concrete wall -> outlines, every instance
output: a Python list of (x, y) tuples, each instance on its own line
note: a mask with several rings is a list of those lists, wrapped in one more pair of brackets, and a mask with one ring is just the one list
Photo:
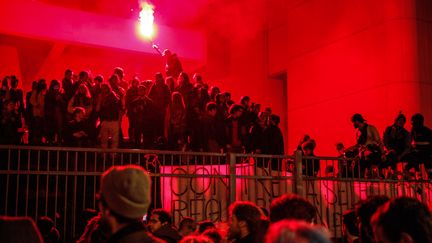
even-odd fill
[[(429, 71), (418, 71), (426, 69), (425, 64), (431, 65), (430, 54), (417, 56), (424, 48), (429, 47), (431, 42), (421, 38), (426, 35), (430, 36), (430, 31), (424, 31), (417, 35), (417, 26), (430, 30), (430, 22), (419, 24), (420, 20), (416, 19), (416, 1), (412, 0), (354, 0), (350, 1), (340, 0), (323, 1), (317, 0), (290, 1), (276, 0), (269, 3), (269, 73), (287, 69), (288, 77), (287, 97), (288, 111), (288, 147), (293, 150), (301, 136), (306, 133), (317, 140), (317, 154), (335, 154), (335, 142), (343, 141), (346, 146), (354, 144), (354, 130), (349, 118), (356, 112), (363, 114), (370, 124), (376, 125), (381, 132), (390, 124), (401, 109), (409, 118), (414, 112), (423, 112), (427, 115), (426, 119), (431, 122), (430, 103), (431, 91)], [(424, 46), (417, 44), (420, 39)], [(424, 14), (430, 16), (430, 12)]]

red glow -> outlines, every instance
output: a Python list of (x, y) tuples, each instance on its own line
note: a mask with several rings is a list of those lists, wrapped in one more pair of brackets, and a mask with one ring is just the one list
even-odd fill
[(141, 8), (142, 8), (139, 15), (139, 25), (138, 27), (140, 35), (144, 37), (145, 39), (149, 40), (153, 39), (155, 33), (154, 14), (154, 6), (146, 2), (142, 2), (144, 3), (141, 3)]

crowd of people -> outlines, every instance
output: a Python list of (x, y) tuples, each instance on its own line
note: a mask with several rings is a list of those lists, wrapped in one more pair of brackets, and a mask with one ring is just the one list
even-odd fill
[[(148, 212), (151, 201), (151, 182), (150, 175), (141, 167), (129, 165), (111, 167), (102, 175), (98, 200), (98, 214), (90, 219), (84, 231), (77, 241), (81, 243), (126, 242), (218, 243), (222, 242), (275, 243), (291, 242), (328, 243), (332, 242), (329, 231), (324, 224), (318, 224), (319, 220), (316, 207), (303, 197), (292, 194), (286, 194), (273, 200), (268, 210), (251, 202), (237, 201), (229, 206), (229, 219), (225, 222), (215, 222), (208, 221), (196, 222), (192, 217), (183, 217), (178, 225), (174, 224), (170, 212), (163, 209), (154, 209)], [(381, 242), (385, 243), (408, 242), (415, 243), (432, 242), (432, 215), (428, 206), (414, 198), (402, 197), (390, 199), (385, 196), (370, 196), (366, 200), (359, 202), (355, 209), (346, 211), (342, 217), (344, 242)], [(4, 218), (0, 217), (0, 241), (5, 242), (44, 242), (58, 242), (62, 236), (50, 219), (46, 217), (39, 219), (36, 227), (30, 218)]]
[[(0, 94), (0, 144), (21, 144), (59, 146), (99, 146), (103, 148), (116, 148), (121, 147), (170, 150), (214, 152), (226, 151), (269, 154), (284, 154), (284, 143), (281, 131), (278, 126), (280, 117), (272, 113), (271, 108), (262, 109), (260, 104), (252, 103), (250, 97), (244, 95), (237, 104), (232, 100), (230, 92), (222, 92), (216, 85), (210, 88), (199, 73), (194, 73), (192, 80), (187, 73), (179, 70), (167, 70), (166, 75), (173, 75), (164, 77), (162, 73), (156, 73), (153, 80), (140, 81), (137, 76), (127, 82), (122, 68), (115, 68), (107, 80), (101, 75), (93, 77), (86, 71), (82, 71), (77, 75), (71, 70), (66, 70), (61, 81), (55, 79), (48, 83), (44, 78), (33, 82), (31, 91), (25, 94), (18, 88), (18, 79), (14, 76), (8, 76), (3, 79)], [(122, 126), (124, 117), (128, 118), (128, 140), (123, 133)], [(29, 136), (23, 136), (27, 130)]]
[[(356, 144), (347, 148), (341, 143), (336, 143), (336, 149), (342, 162), (339, 166), (338, 173), (335, 173), (333, 166), (326, 168), (324, 173), (335, 174), (341, 177), (356, 178), (372, 177), (377, 178), (383, 177), (390, 178), (395, 178), (397, 169), (397, 163), (402, 162), (406, 163), (403, 169), (404, 176), (408, 178), (415, 178), (414, 172), (420, 172), (420, 165), (424, 165), (428, 178), (432, 178), (432, 130), (424, 124), (424, 116), (418, 113), (411, 116), (411, 131), (408, 131), (405, 127), (407, 119), (401, 112), (395, 119), (393, 124), (387, 127), (381, 139), (380, 133), (376, 127), (368, 123), (361, 114), (353, 114), (351, 121), (356, 131)], [(304, 135), (299, 144), (297, 150), (302, 152), (303, 156), (316, 157), (314, 152), (317, 142), (308, 135)], [(303, 160), (303, 174), (309, 176), (317, 176), (320, 169), (320, 161), (314, 158)]]

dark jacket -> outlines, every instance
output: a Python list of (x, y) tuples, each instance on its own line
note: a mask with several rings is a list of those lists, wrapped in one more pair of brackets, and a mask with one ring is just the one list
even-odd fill
[(155, 108), (161, 112), (165, 112), (165, 110), (170, 103), (171, 98), (171, 94), (169, 88), (166, 84), (162, 83), (156, 83), (151, 86), (149, 93), (149, 97), (154, 103)]
[(182, 237), (181, 236), (176, 229), (169, 225), (163, 225), (163, 226), (154, 232), (153, 233), (154, 236), (167, 242), (168, 243), (176, 243), (180, 241)]
[(401, 155), (405, 150), (409, 149), (410, 145), (410, 135), (408, 131), (404, 128), (403, 127), (399, 127), (392, 125), (394, 126), (391, 126), (387, 127), (384, 133), (383, 140), (385, 147), (390, 150), (394, 150), (397, 154), (397, 155)]
[(114, 121), (119, 119), (121, 109), (122, 105), (119, 98), (112, 92), (102, 101), (99, 112), (99, 116), (101, 121)]
[(148, 233), (145, 228), (143, 224), (139, 222), (136, 223), (132, 224), (131, 224), (121, 229), (110, 237), (107, 242), (108, 243), (144, 243), (157, 242), (161, 242), (160, 240), (155, 238)]
[(284, 144), (283, 135), (279, 127), (278, 126), (270, 125), (264, 131), (264, 142), (265, 146), (264, 150), (264, 154), (277, 155), (283, 155), (284, 153)]
[(225, 121), (225, 133), (224, 144), (227, 145), (234, 145), (232, 144), (233, 132), (233, 124), (236, 120), (238, 125), (237, 136), (241, 143), (241, 146), (244, 146), (246, 144), (247, 132), (246, 128), (244, 124), (241, 119), (235, 119), (231, 116), (229, 116)]

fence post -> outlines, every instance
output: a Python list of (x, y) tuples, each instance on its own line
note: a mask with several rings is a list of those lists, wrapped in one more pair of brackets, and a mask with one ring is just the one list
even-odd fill
[(295, 171), (294, 175), (295, 179), (295, 191), (297, 195), (303, 196), (303, 191), (304, 185), (302, 175), (302, 156), (303, 158), (302, 152), (301, 150), (297, 150), (295, 153)]
[(234, 202), (236, 201), (236, 154), (232, 153), (228, 153), (227, 155), (229, 162), (229, 198), (229, 203), (230, 205)]

